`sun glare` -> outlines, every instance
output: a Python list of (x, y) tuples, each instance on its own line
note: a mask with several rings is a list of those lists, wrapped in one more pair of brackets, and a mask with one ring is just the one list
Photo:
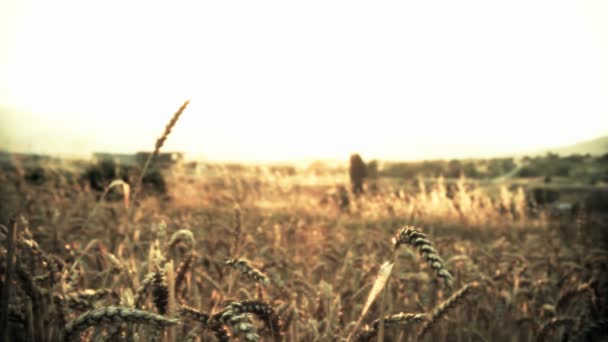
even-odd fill
[[(206, 158), (228, 160), (258, 160), (345, 159), (354, 150), (377, 158), (400, 159), (489, 155), (575, 142), (608, 133), (608, 26), (600, 21), (597, 12), (606, 11), (606, 6), (516, 1), (504, 6), (482, 2), (443, 2), (441, 8), (426, 4), (335, 2), (309, 2), (297, 5), (280, 2), (248, 3), (153, 3), (147, 2), (9, 1), (1, 18), (12, 19), (3, 25), (0, 66), (0, 106), (13, 110), (2, 114), (9, 149), (56, 153), (88, 152), (101, 150), (126, 151), (149, 148), (171, 114), (186, 98), (193, 100), (166, 147)], [(49, 145), (50, 136), (57, 142)]]

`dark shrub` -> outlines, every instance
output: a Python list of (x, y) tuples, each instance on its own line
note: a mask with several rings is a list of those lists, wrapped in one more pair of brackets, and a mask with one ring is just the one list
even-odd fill
[(349, 172), (351, 183), (352, 188), (352, 192), (356, 195), (358, 195), (363, 192), (363, 181), (367, 174), (366, 166), (359, 154), (353, 154), (350, 158), (350, 165)]
[[(96, 164), (90, 165), (83, 174), (81, 179), (90, 186), (91, 189), (98, 192), (103, 192), (108, 185), (114, 180), (121, 179), (133, 186), (139, 176), (141, 171), (135, 167), (121, 167), (117, 165), (112, 161), (108, 160), (104, 160)], [(146, 175), (142, 179), (142, 189), (144, 193), (153, 194), (167, 194), (167, 188), (165, 180), (160, 170), (152, 169), (147, 171)], [(108, 199), (118, 199), (122, 196), (112, 196), (110, 193)]]
[(555, 190), (544, 188), (533, 188), (531, 191), (532, 198), (534, 202), (538, 205), (544, 205), (552, 203), (558, 200), (560, 196), (559, 192)]
[(584, 199), (584, 207), (587, 212), (597, 213), (608, 214), (608, 189), (595, 189), (590, 192)]
[(37, 166), (39, 167), (30, 168), (26, 170), (24, 178), (28, 183), (38, 185), (42, 185), (47, 179), (47, 175), (43, 167)]

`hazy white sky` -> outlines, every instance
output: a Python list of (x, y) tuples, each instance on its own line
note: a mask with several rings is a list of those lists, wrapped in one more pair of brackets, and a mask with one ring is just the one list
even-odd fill
[(151, 148), (167, 120), (185, 99), (192, 99), (165, 148), (214, 159), (271, 160), (318, 158), (346, 158), (355, 150), (370, 158), (401, 159), (476, 156), (566, 144), (608, 133), (608, 1), (396, 1), (216, 1), (202, 2), (19, 0), (2, 0), (0, 10), (0, 148), (36, 152), (87, 154), (93, 151), (133, 151)]

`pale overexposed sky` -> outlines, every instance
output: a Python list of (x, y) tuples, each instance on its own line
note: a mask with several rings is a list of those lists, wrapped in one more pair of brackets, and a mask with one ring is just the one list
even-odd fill
[(314, 158), (346, 158), (356, 150), (366, 158), (399, 159), (482, 156), (567, 144), (608, 134), (608, 0), (567, 1), (326, 1), (170, 1), (3, 0), (0, 4), (0, 148), (21, 151), (86, 155), (93, 151), (129, 152), (151, 148), (170, 116), (186, 98), (192, 100), (167, 143), (166, 150), (185, 150), (189, 155), (222, 160), (272, 161)]

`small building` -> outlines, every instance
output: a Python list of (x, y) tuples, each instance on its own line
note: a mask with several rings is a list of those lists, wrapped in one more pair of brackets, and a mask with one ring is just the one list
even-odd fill
[(93, 153), (93, 158), (94, 162), (111, 161), (117, 164), (127, 166), (135, 166), (137, 162), (134, 154), (130, 154), (120, 153), (113, 153), (99, 152), (97, 153)]
[[(184, 158), (184, 154), (181, 152), (161, 152), (154, 158), (153, 163), (156, 167), (163, 168), (170, 168), (178, 164), (183, 162)], [(135, 153), (135, 159), (136, 163), (143, 166), (153, 152), (142, 152), (144, 151)]]

